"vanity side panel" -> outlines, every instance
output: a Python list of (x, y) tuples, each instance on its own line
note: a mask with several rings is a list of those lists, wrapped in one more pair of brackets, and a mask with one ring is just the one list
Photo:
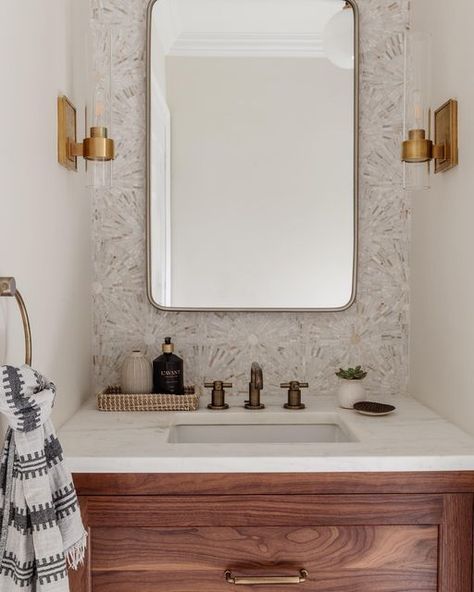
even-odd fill
[(440, 527), (439, 560), (439, 592), (449, 592), (471, 590), (473, 573), (473, 510), (474, 496), (470, 494), (449, 494), (444, 496), (444, 505), (443, 520)]

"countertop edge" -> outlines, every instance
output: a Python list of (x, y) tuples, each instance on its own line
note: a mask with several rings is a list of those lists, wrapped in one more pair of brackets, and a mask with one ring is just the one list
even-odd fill
[(342, 473), (450, 472), (465, 471), (474, 471), (474, 455), (465, 457), (416, 457), (412, 458), (394, 457), (339, 457), (324, 459), (302, 459), (266, 457), (242, 458), (224, 458), (220, 459), (203, 457), (186, 459), (166, 458), (150, 459), (139, 461), (135, 458), (83, 458), (77, 457), (66, 462), (71, 473), (114, 473), (127, 474), (131, 473), (168, 474), (191, 473), (199, 474), (204, 473), (327, 473), (335, 472)]

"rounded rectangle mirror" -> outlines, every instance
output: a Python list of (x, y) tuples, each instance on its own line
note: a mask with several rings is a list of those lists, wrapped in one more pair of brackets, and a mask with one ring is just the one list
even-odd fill
[(330, 311), (347, 309), (355, 300), (357, 263), (358, 169), (358, 13), (355, 1), (333, 0), (152, 0), (148, 12), (148, 143), (148, 295), (154, 306), (168, 310)]

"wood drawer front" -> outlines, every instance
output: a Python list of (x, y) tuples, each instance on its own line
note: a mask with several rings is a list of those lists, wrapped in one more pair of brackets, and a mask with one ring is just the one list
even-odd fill
[(411, 495), (296, 495), (186, 496), (95, 496), (87, 497), (88, 522), (91, 527), (102, 526), (116, 527), (118, 516), (122, 527), (141, 527), (260, 526), (304, 526), (308, 524), (324, 526), (337, 525), (424, 524), (441, 524), (444, 508), (444, 496), (437, 494)]
[[(255, 527), (133, 528), (96, 527), (92, 530), (91, 545), (92, 588), (94, 592), (194, 592), (229, 592), (233, 589), (224, 579), (224, 569), (231, 569), (235, 575), (296, 575), (303, 566), (309, 573), (309, 581), (298, 586), (277, 586), (282, 590), (301, 590), (311, 592), (437, 592), (438, 527), (429, 525), (347, 526), (315, 526)], [(257, 586), (256, 590), (263, 592), (274, 592), (275, 586)], [(254, 588), (243, 586), (243, 591)]]

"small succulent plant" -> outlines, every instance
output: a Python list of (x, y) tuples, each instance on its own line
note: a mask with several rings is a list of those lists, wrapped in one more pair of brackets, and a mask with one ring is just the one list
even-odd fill
[(350, 368), (346, 369), (340, 368), (338, 372), (337, 371), (335, 375), (346, 380), (362, 380), (367, 376), (367, 372), (359, 365), (354, 368)]

